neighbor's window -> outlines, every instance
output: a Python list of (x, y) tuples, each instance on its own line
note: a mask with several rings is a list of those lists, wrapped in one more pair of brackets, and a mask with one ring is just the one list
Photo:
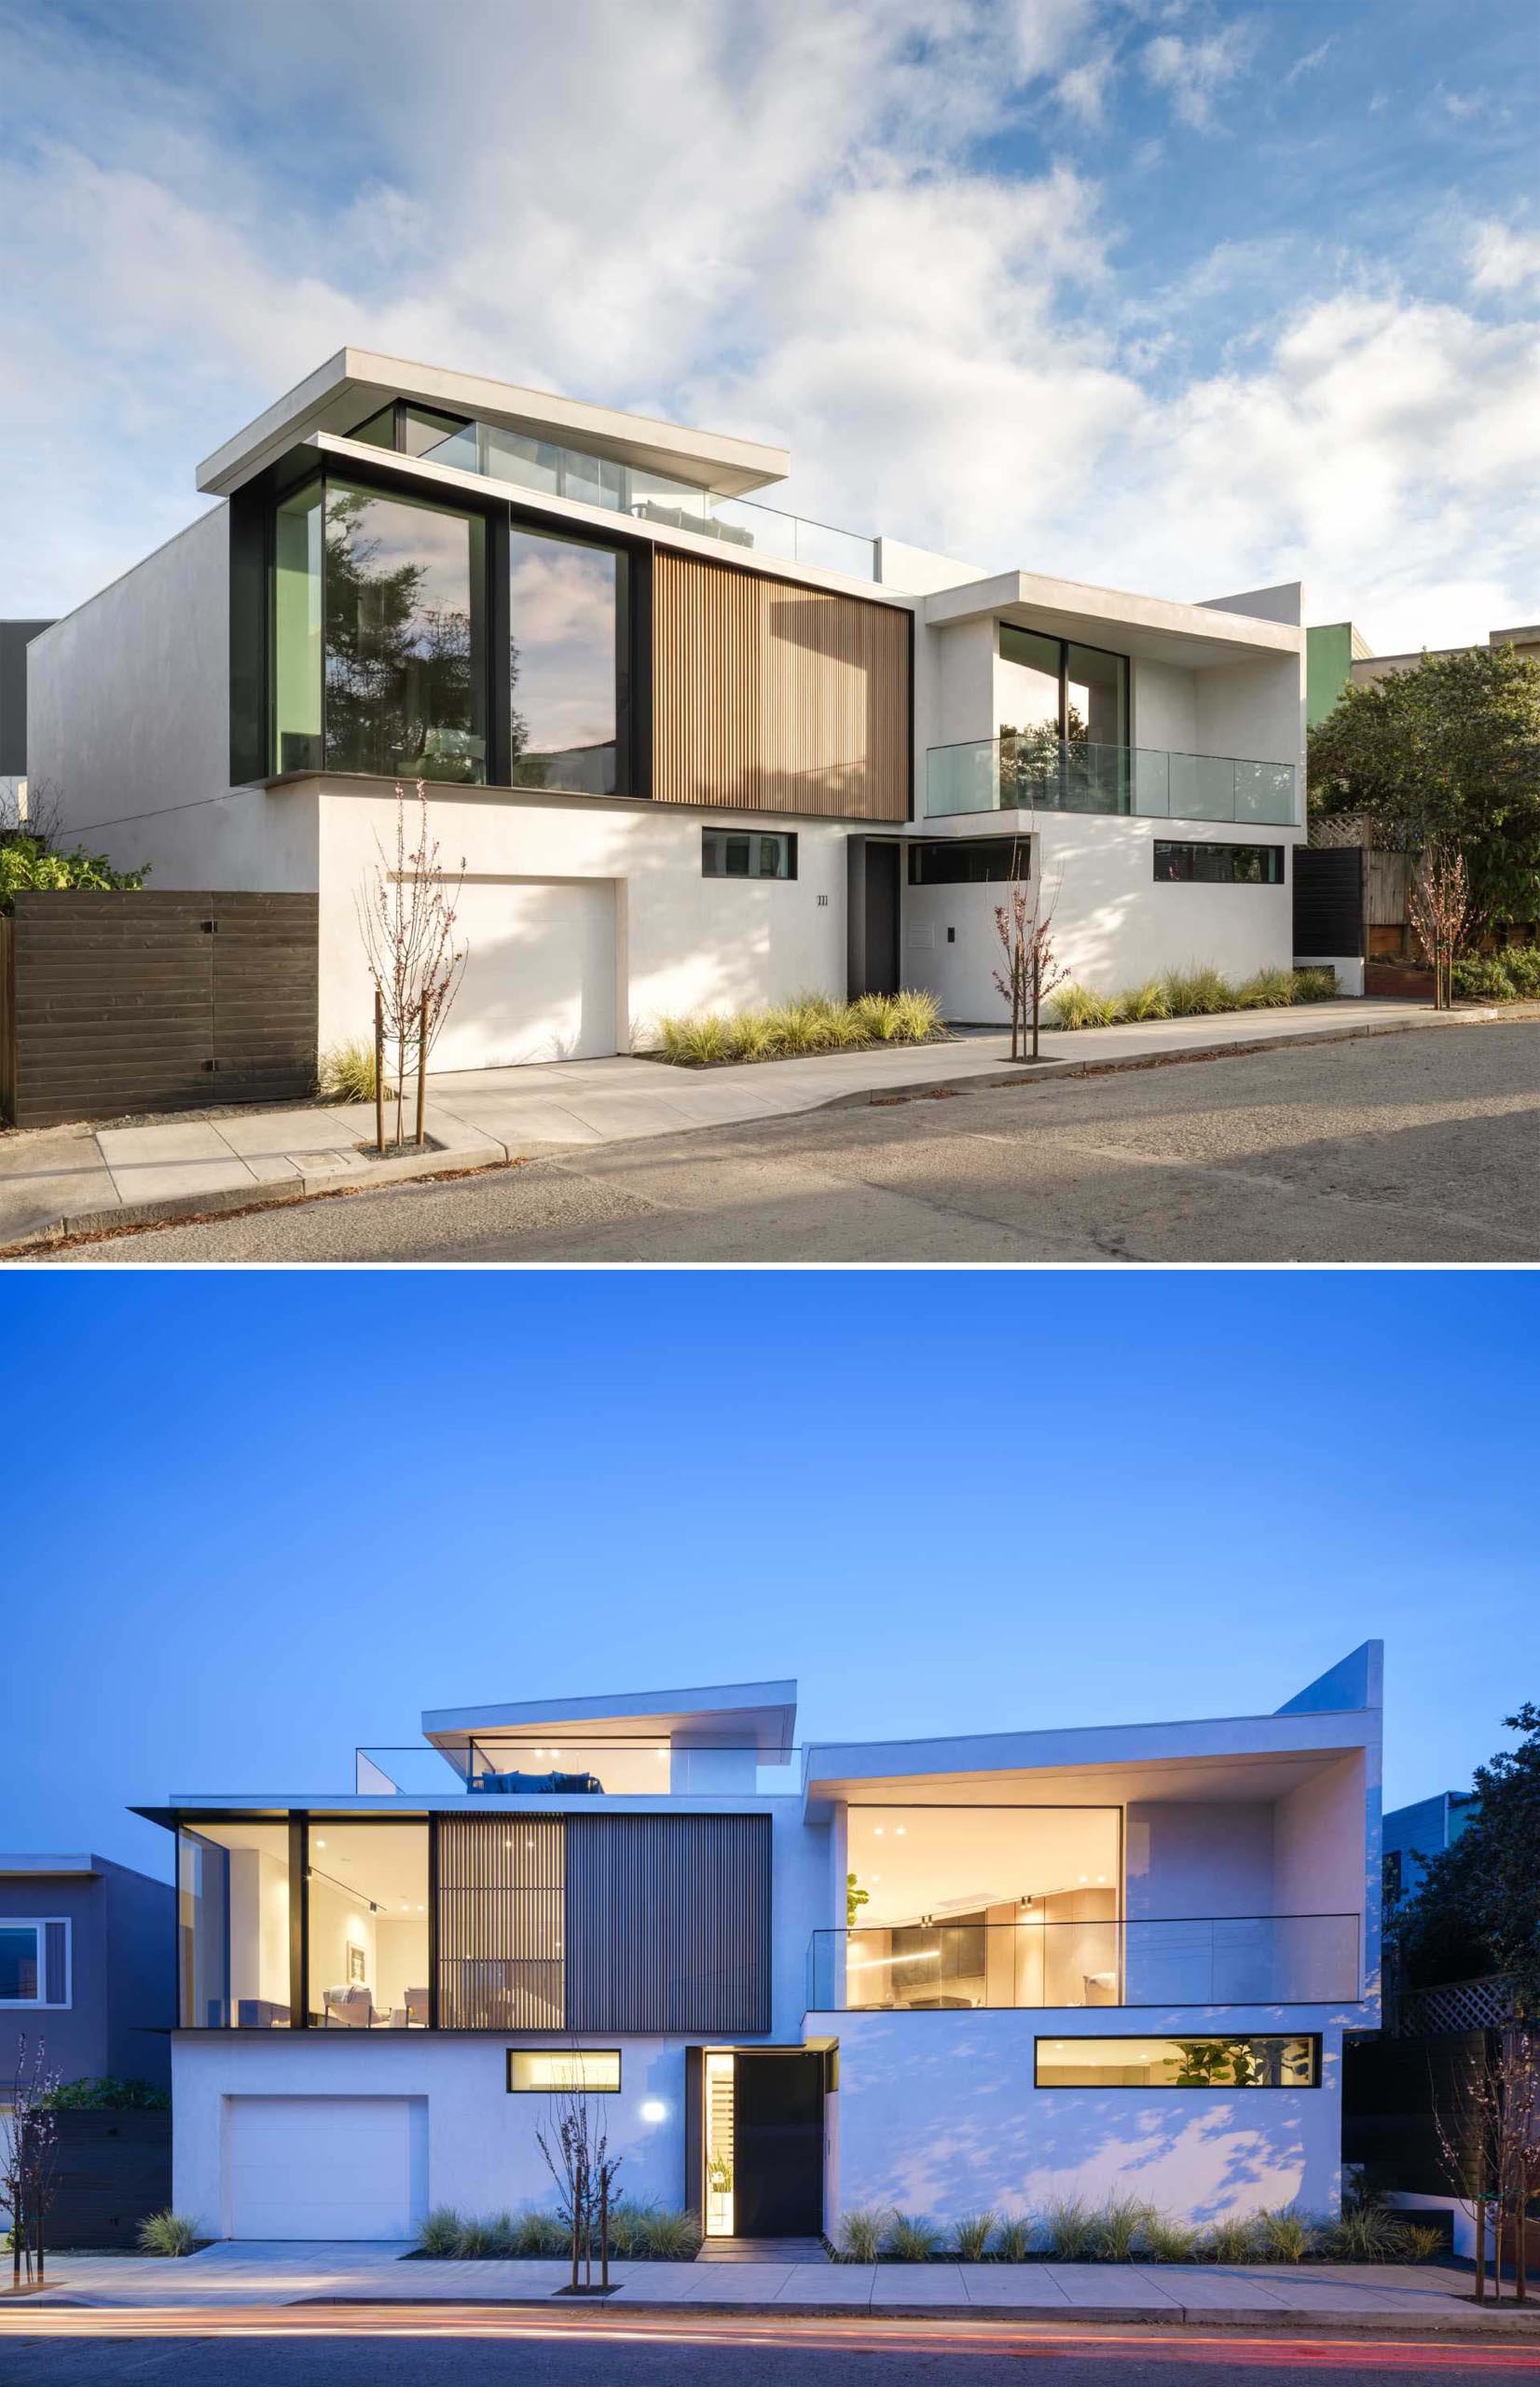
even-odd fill
[(515, 525), (510, 530), (509, 632), (512, 781), (516, 785), (603, 795), (624, 793), (618, 730), (622, 711), (627, 558), (619, 551), (556, 534), (536, 532)]
[(7, 1919), (0, 1923), (0, 2007), (32, 2006), (61, 2007), (70, 2004), (69, 1969), (69, 1925), (63, 1920), (21, 1921)]
[(621, 2052), (617, 2049), (551, 2052), (508, 2049), (506, 2087), (510, 2092), (615, 2092), (621, 2089)]
[(1285, 876), (1284, 847), (1204, 841), (1186, 843), (1156, 839), (1154, 846), (1153, 877), (1157, 883), (1188, 883), (1283, 884)]
[(909, 882), (911, 886), (997, 883), (1030, 877), (1031, 840), (1025, 837), (1017, 838), (940, 840), (909, 846)]
[(487, 753), (484, 711), (484, 527), (481, 518), (341, 482), (327, 482), (324, 502), (325, 768), (384, 777), (408, 776), (461, 783), (484, 783)]
[(185, 1826), (178, 1833), (177, 1895), (180, 2024), (191, 2028), (272, 2028), (291, 2025), (289, 1828), (287, 1823), (232, 1820)]
[(795, 879), (797, 876), (797, 839), (795, 834), (776, 834), (708, 828), (703, 831), (703, 876), (712, 877)]
[(1177, 2037), (1122, 2036), (1036, 2040), (1036, 2085), (1041, 2088), (1065, 2087), (1166, 2089), (1313, 2088), (1320, 2085), (1320, 2041), (1313, 2035)]
[(429, 2019), (428, 1836), (426, 1824), (332, 1818), (311, 1821), (308, 1846), (307, 1931), (309, 1956), (308, 2005), (310, 2025), (334, 2031), (426, 2028)]

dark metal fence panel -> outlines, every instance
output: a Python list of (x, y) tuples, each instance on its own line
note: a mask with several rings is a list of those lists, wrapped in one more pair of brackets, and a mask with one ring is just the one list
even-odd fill
[(48, 2219), (48, 2242), (56, 2248), (133, 2248), (141, 2221), (172, 2204), (172, 2115), (168, 2112), (127, 2108), (115, 2110), (65, 2110), (58, 2113), (55, 2163), (56, 2198)]
[(1295, 848), (1293, 858), (1293, 952), (1299, 957), (1360, 956), (1364, 949), (1363, 859), (1359, 848)]
[(560, 2030), (564, 2022), (564, 1895), (567, 1828), (565, 1818), (511, 1814), (506, 1817), (441, 1817), (437, 1824), (438, 2026), (448, 2029)]
[(27, 1126), (255, 1099), (301, 1099), (313, 1088), (317, 1039), (318, 904), (315, 895), (209, 891), (102, 892), (72, 890), (21, 893), (7, 927), (7, 965), (0, 973), (0, 1091), (14, 1125)]
[(569, 1816), (567, 1870), (567, 2021), (571, 2030), (651, 2033), (758, 2034), (771, 2028), (771, 1820), (765, 1815), (621, 1815)]

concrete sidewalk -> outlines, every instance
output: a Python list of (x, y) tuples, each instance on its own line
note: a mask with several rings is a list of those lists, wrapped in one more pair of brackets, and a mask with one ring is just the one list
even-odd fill
[[(1214, 2323), (1223, 2319), (1469, 2329), (1540, 2321), (1540, 2307), (1475, 2306), (1470, 2274), (1451, 2266), (977, 2264), (615, 2263), (611, 2277), (620, 2289), (609, 2306), (846, 2311)], [(50, 2285), (21, 2304), (53, 2303), (131, 2310), (336, 2302), (546, 2302), (570, 2276), (564, 2261), (405, 2260), (401, 2244), (220, 2242), (186, 2259), (62, 2254), (50, 2258)]]
[(1435, 1015), (1422, 1002), (1358, 1000), (1043, 1035), (1038, 1069), (1011, 1064), (1004, 1033), (968, 1034), (942, 1043), (690, 1071), (627, 1056), (430, 1076), (426, 1127), (439, 1149), (393, 1160), (377, 1161), (364, 1149), (375, 1134), (371, 1105), (268, 1108), (223, 1117), (183, 1116), (134, 1126), (76, 1127), (0, 1135), (0, 1246), (376, 1185), (397, 1179), (501, 1166), (536, 1152), (617, 1142), (962, 1088), (1186, 1059), (1255, 1047), (1493, 1019), (1498, 1012), (1473, 1008)]

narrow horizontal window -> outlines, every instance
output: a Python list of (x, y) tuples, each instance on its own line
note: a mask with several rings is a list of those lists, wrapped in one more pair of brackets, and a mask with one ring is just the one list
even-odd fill
[(1154, 846), (1154, 880), (1159, 883), (1281, 884), (1285, 878), (1285, 850), (1283, 847), (1206, 841), (1187, 843), (1156, 839)]
[(1133, 2036), (1039, 2038), (1036, 2042), (1036, 2083), (1038, 2088), (1242, 2089), (1314, 2088), (1320, 2086), (1320, 2040), (1313, 2034), (1285, 2035), (1206, 2035), (1189, 2038)]
[(605, 2093), (620, 2091), (622, 2057), (619, 2049), (547, 2052), (509, 2049), (507, 2055), (507, 2090), (512, 2093)]
[(1031, 838), (947, 839), (909, 846), (909, 882), (912, 886), (955, 884), (1002, 883), (1030, 877)]
[(797, 874), (797, 839), (795, 835), (707, 828), (703, 832), (702, 868), (704, 876), (713, 877), (796, 879)]

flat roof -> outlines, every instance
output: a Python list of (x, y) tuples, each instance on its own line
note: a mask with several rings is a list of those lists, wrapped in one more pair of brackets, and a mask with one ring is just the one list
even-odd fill
[(421, 1722), (424, 1738), (435, 1746), (474, 1737), (478, 1743), (502, 1738), (518, 1739), (536, 1730), (582, 1745), (667, 1737), (774, 1753), (789, 1748), (794, 1736), (798, 1690), (794, 1679), (731, 1685), (554, 1699), (423, 1712)]
[(923, 620), (940, 629), (988, 616), (1095, 645), (1105, 643), (1108, 631), (1118, 632), (1120, 649), (1136, 657), (1190, 668), (1301, 655), (1306, 636), (1302, 628), (1208, 604), (1170, 600), (1018, 571), (998, 574), (930, 594), (924, 600)]
[(787, 477), (791, 457), (784, 448), (620, 411), (598, 405), (346, 346), (213, 453), (198, 467), (197, 487), (204, 492), (227, 496), (298, 443), (322, 431), (344, 436), (385, 403), (397, 396), (610, 458), (723, 495), (740, 495)]
[(53, 1878), (92, 1876), (101, 1871), (101, 1861), (89, 1854), (58, 1855), (0, 1855), (0, 1878), (48, 1877)]

